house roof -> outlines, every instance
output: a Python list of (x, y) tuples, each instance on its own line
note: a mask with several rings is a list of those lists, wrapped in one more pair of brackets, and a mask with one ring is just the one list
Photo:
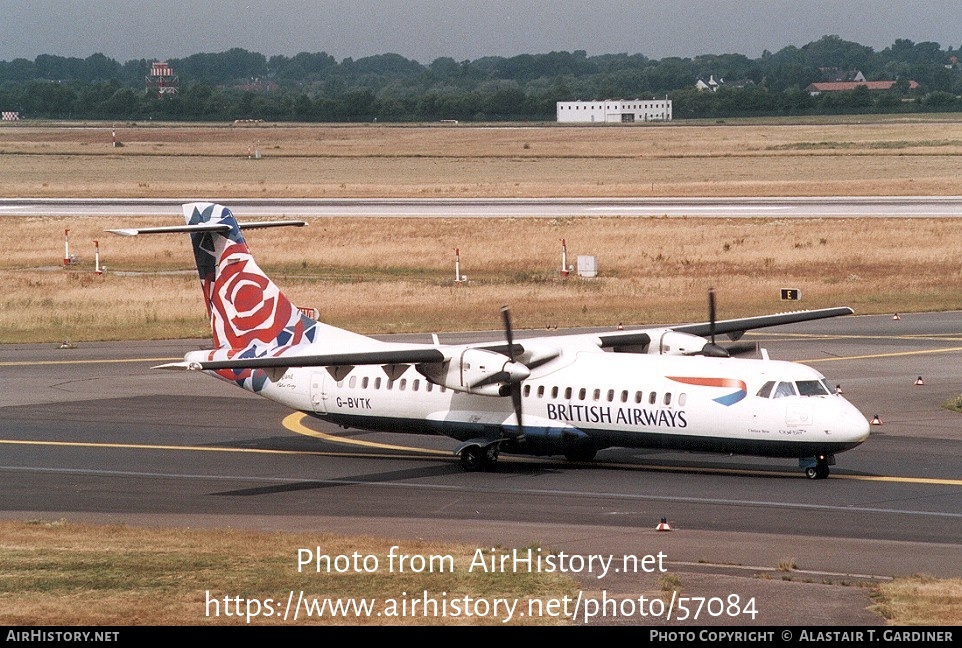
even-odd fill
[[(895, 85), (896, 81), (863, 81), (841, 82), (819, 82), (810, 84), (806, 89), (811, 92), (828, 92), (854, 90), (858, 86), (866, 86), (868, 90), (889, 90)], [(909, 89), (913, 90), (919, 87), (918, 83), (914, 81), (909, 81)]]

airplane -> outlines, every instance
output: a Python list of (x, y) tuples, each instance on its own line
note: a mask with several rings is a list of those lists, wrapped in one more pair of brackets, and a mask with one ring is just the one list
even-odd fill
[(838, 453), (857, 447), (869, 437), (869, 421), (817, 371), (803, 364), (777, 360), (739, 357), (747, 347), (726, 347), (715, 341), (722, 334), (736, 343), (747, 330), (852, 314), (852, 308), (840, 307), (716, 321), (714, 292), (709, 290), (709, 322), (606, 332), (574, 333), (515, 339), (508, 307), (501, 310), (505, 339), (471, 344), (443, 344), (435, 333), (431, 343), (387, 342), (330, 325), (295, 306), (257, 265), (240, 231), (286, 225), (307, 225), (302, 221), (238, 222), (227, 207), (208, 201), (182, 205), (186, 225), (108, 230), (124, 235), (189, 232), (212, 330), (213, 349), (187, 352), (183, 361), (158, 366), (163, 369), (202, 371), (311, 416), (346, 428), (414, 434), (446, 435), (460, 442), (455, 452), (464, 471), (488, 470), (502, 452), (532, 456), (561, 455), (574, 462), (592, 461), (599, 450), (611, 447), (659, 449), (797, 459), (808, 479), (826, 479)]

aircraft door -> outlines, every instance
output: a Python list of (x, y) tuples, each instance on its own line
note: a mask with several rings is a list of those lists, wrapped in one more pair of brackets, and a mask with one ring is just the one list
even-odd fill
[(313, 410), (317, 413), (327, 413), (326, 401), (329, 395), (330, 381), (331, 379), (327, 371), (314, 372), (311, 376), (311, 386), (310, 391)]

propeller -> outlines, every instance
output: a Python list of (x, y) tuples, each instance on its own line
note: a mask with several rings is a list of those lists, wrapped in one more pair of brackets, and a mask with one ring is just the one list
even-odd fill
[(704, 346), (699, 354), (711, 357), (729, 357), (729, 352), (721, 346), (717, 345), (715, 340), (716, 330), (716, 304), (714, 288), (709, 288), (708, 295), (709, 325), (709, 335), (710, 341), (704, 345)]
[[(524, 437), (522, 418), (522, 380), (508, 382), (508, 387), (514, 410), (519, 431), (517, 437), (518, 441), (523, 441)], [(517, 363), (516, 350), (513, 343), (513, 331), (510, 310), (508, 306), (502, 306), (501, 311), (509, 357), (513, 363)]]
[(715, 292), (714, 288), (709, 288), (708, 297), (709, 323), (709, 340), (698, 354), (710, 357), (727, 357), (750, 354), (757, 351), (757, 343), (743, 343), (724, 347), (716, 343), (716, 305)]

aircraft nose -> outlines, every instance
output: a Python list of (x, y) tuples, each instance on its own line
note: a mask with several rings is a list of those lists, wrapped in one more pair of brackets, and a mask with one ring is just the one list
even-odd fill
[(838, 433), (848, 441), (855, 443), (860, 443), (864, 441), (869, 437), (870, 429), (870, 425), (867, 419), (862, 415), (860, 411), (847, 401), (843, 401), (843, 406), (838, 415)]

